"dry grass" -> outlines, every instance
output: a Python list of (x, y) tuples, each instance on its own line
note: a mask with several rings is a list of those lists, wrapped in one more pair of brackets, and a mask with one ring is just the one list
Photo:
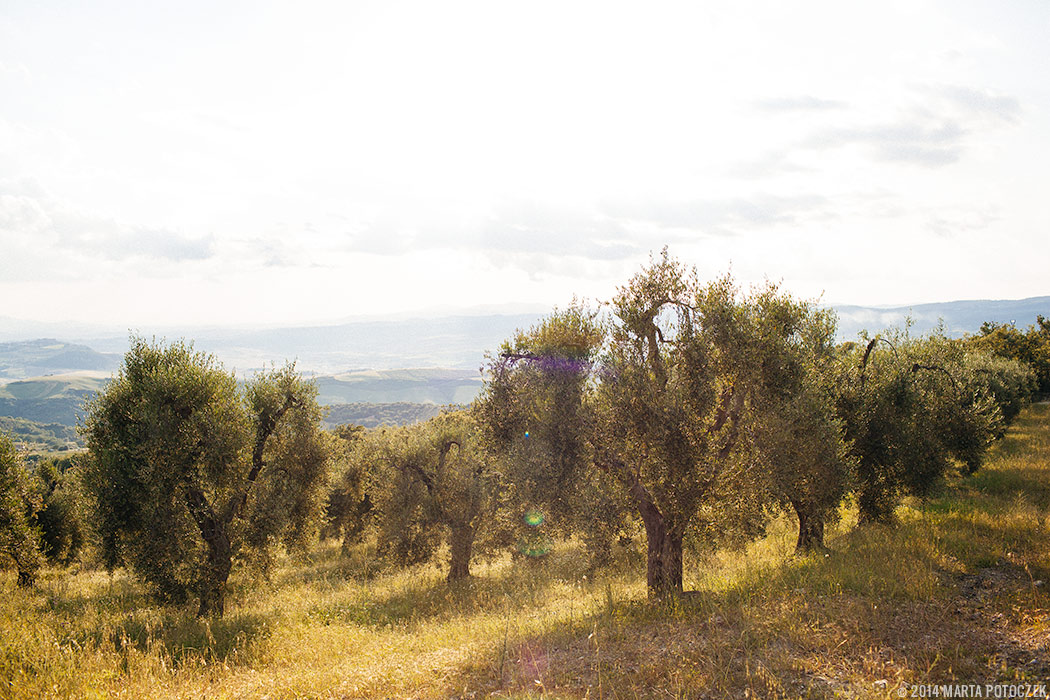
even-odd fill
[(672, 605), (648, 604), (638, 552), (624, 551), (615, 569), (588, 580), (579, 550), (567, 543), (542, 561), (501, 559), (475, 568), (475, 580), (450, 590), (434, 566), (370, 575), (367, 550), (343, 558), (337, 548), (320, 548), (302, 561), (286, 561), (272, 582), (257, 587), (238, 580), (226, 619), (209, 623), (194, 619), (190, 610), (156, 607), (127, 576), (90, 571), (48, 571), (35, 591), (17, 591), (9, 571), (0, 580), (0, 697), (326, 697), (565, 697), (569, 698), (700, 697), (894, 697), (902, 683), (1048, 680), (1050, 668), (1050, 409), (1042, 404), (1027, 411), (979, 474), (959, 481), (933, 502), (900, 507), (898, 527), (857, 527), (849, 511), (829, 541), (833, 554), (791, 557), (794, 535), (789, 520), (776, 522), (767, 537), (742, 552), (724, 552), (691, 564), (685, 579), (694, 593)]

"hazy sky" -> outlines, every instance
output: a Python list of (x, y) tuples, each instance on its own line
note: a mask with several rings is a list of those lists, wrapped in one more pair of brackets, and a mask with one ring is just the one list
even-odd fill
[(107, 2), (3, 0), (0, 11), (0, 317), (116, 323), (314, 322), (372, 313), (517, 302), (548, 307), (579, 295), (603, 299), (663, 245), (708, 276), (731, 270), (740, 281), (781, 280), (790, 292), (835, 303), (887, 304), (1050, 295), (1050, 4), (1044, 0), (855, 2), (497, 2)]

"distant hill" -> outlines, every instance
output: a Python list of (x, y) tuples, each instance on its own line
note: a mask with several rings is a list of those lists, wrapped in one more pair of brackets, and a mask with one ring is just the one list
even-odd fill
[(42, 423), (19, 418), (0, 415), (0, 431), (10, 435), (19, 446), (37, 452), (50, 452), (81, 448), (84, 444), (73, 427), (57, 423)]
[[(435, 369), (422, 369), (354, 371), (334, 376), (313, 377), (319, 388), (319, 403), (333, 407), (326, 422), (331, 426), (346, 423), (353, 423), (370, 427), (383, 424), (396, 425), (417, 422), (437, 415), (443, 405), (470, 403), (482, 387), (481, 375), (475, 370)], [(46, 435), (63, 444), (73, 438), (53, 425), (74, 428), (85, 401), (105, 386), (110, 379), (99, 372), (54, 375), (0, 383), (0, 418), (10, 418), (0, 429), (15, 432), (31, 442), (47, 443)], [(14, 425), (13, 420), (27, 421), (33, 425)]]
[(976, 333), (984, 321), (1014, 323), (1019, 327), (1026, 327), (1035, 322), (1037, 315), (1050, 316), (1050, 295), (1019, 300), (981, 300), (959, 301), (884, 308), (841, 305), (834, 307), (839, 317), (839, 339), (853, 339), (862, 329), (874, 333), (893, 327), (903, 327), (909, 316), (913, 323), (911, 330), (912, 334), (922, 334), (937, 327), (942, 321), (948, 334), (953, 337)]
[(443, 407), (433, 404), (423, 404), (398, 402), (396, 403), (354, 403), (330, 405), (325, 421), (325, 426), (329, 428), (347, 424), (359, 425), (370, 428), (386, 425), (400, 426), (421, 422), (438, 415)]
[(47, 338), (14, 342), (0, 343), (0, 379), (19, 379), (52, 374), (82, 371), (94, 371), (111, 372), (118, 367), (121, 358), (119, 354), (109, 354), (101, 353), (85, 345)]
[[(485, 353), (494, 351), (517, 330), (533, 326), (546, 312), (443, 315), (423, 318), (357, 320), (339, 324), (281, 328), (143, 327), (135, 331), (148, 337), (192, 340), (196, 348), (216, 355), (226, 366), (244, 376), (272, 364), (296, 359), (301, 372), (318, 375), (336, 375), (362, 369), (449, 368), (475, 371), (483, 364)], [(0, 343), (0, 378), (21, 378), (75, 370), (95, 369), (113, 371), (128, 344), (128, 329), (21, 322), (0, 318), (0, 340), (23, 341)], [(954, 336), (977, 332), (983, 321), (1016, 322), (1019, 327), (1034, 323), (1037, 314), (1050, 315), (1050, 296), (1014, 300), (976, 300), (889, 307), (837, 305), (840, 339), (852, 339), (863, 329), (875, 332), (903, 324), (906, 317), (912, 316), (914, 334), (930, 330), (943, 318), (948, 332)], [(360, 396), (359, 401), (377, 401), (375, 396)], [(45, 336), (63, 338), (58, 340), (29, 340)], [(416, 401), (410, 397), (385, 400)]]
[[(477, 370), (484, 360), (485, 352), (495, 350), (519, 328), (527, 328), (536, 323), (543, 313), (444, 316), (440, 317), (358, 321), (334, 325), (254, 329), (232, 328), (138, 328), (136, 332), (149, 337), (192, 340), (196, 349), (214, 354), (229, 368), (248, 374), (275, 363), (296, 360), (300, 370), (321, 375), (330, 375), (361, 369), (449, 368)], [(128, 333), (112, 331), (70, 338), (102, 352), (123, 354), (128, 346)]]
[[(143, 329), (144, 334), (192, 340), (197, 349), (215, 354), (225, 365), (244, 376), (273, 362), (297, 358), (299, 369), (317, 381), (320, 402), (331, 407), (327, 420), (329, 426), (348, 422), (368, 426), (413, 423), (436, 415), (445, 404), (469, 404), (483, 387), (479, 370), (486, 351), (493, 351), (517, 329), (532, 326), (542, 314), (491, 314), (382, 321), (357, 321), (338, 325), (272, 329), (184, 329), (178, 332)], [(53, 324), (14, 324), (0, 317), (0, 337), (11, 341), (0, 343), (0, 419), (0, 429), (17, 434), (25, 443), (51, 449), (77, 441), (72, 429), (85, 401), (104, 386), (118, 366), (129, 339), (125, 331), (98, 332), (94, 338), (54, 338), (62, 328)], [(910, 316), (913, 334), (921, 334), (943, 322), (947, 332), (954, 336), (977, 332), (984, 320), (1027, 326), (1040, 314), (1050, 317), (1050, 296), (1011, 301), (965, 301), (884, 308), (839, 305), (839, 339), (854, 339), (862, 329), (875, 333), (890, 327), (901, 327)], [(45, 330), (50, 337), (27, 339), (10, 336)], [(69, 326), (70, 332), (99, 330)]]
[(333, 376), (315, 377), (319, 390), (319, 401), (324, 404), (357, 403), (385, 403), (400, 402), (441, 405), (470, 403), (482, 388), (482, 375), (476, 370), (436, 369), (406, 369), (402, 370), (373, 370), (349, 372)]
[(82, 405), (109, 381), (108, 376), (101, 372), (85, 372), (81, 373), (59, 374), (22, 380), (9, 381), (0, 385), (0, 415), (48, 424), (53, 423), (71, 427), (76, 425), (78, 413), (82, 411)]

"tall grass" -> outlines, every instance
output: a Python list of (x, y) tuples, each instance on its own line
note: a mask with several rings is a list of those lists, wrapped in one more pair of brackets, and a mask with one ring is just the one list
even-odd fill
[(772, 524), (766, 537), (741, 550), (691, 559), (686, 570), (687, 597), (655, 605), (646, 600), (643, 562), (637, 549), (625, 549), (611, 569), (594, 576), (577, 544), (564, 542), (542, 560), (502, 558), (476, 566), (473, 580), (449, 588), (439, 567), (428, 565), (397, 571), (375, 571), (367, 546), (345, 557), (336, 546), (319, 547), (306, 557), (285, 560), (267, 584), (236, 579), (225, 619), (208, 621), (194, 619), (192, 608), (157, 607), (126, 574), (74, 569), (47, 569), (34, 590), (17, 590), (11, 571), (0, 578), (0, 697), (270, 697), (590, 697), (894, 697), (902, 683), (1050, 678), (1050, 409), (1043, 404), (1029, 409), (995, 449), (988, 465), (972, 477), (956, 479), (937, 499), (900, 506), (897, 526), (858, 526), (850, 508), (828, 538), (831, 553), (794, 557), (794, 523), (787, 517)]

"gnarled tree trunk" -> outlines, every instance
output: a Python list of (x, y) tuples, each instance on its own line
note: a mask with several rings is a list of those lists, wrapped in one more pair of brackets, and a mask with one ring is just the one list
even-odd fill
[(200, 603), (197, 617), (214, 616), (219, 617), (223, 616), (226, 585), (232, 566), (232, 546), (226, 527), (227, 521), (216, 516), (203, 492), (199, 489), (190, 487), (186, 491), (187, 503), (207, 547), (206, 559), (201, 569), (198, 584)]
[(643, 517), (647, 536), (647, 589), (650, 597), (660, 598), (681, 593), (683, 589), (683, 553), (682, 536), (668, 527), (664, 518)]
[(631, 481), (630, 492), (644, 524), (647, 538), (647, 589), (650, 598), (660, 598), (681, 593), (683, 588), (682, 568), (683, 564), (683, 540), (682, 529), (672, 522), (661, 512), (640, 480), (635, 476)]
[(450, 567), (447, 579), (450, 582), (470, 578), (470, 563), (475, 535), (475, 529), (470, 524), (455, 524), (451, 526), (450, 541), (450, 552), (451, 556)]
[(209, 616), (222, 617), (224, 613), (224, 605), (227, 581), (232, 567), (232, 550), (229, 538), (223, 530), (217, 530), (215, 535), (207, 539), (208, 550), (206, 564), (202, 571), (199, 586), (200, 605), (197, 615), (201, 617)]
[(824, 521), (814, 508), (799, 500), (792, 500), (792, 505), (797, 515), (799, 522), (799, 533), (796, 546), (796, 553), (800, 554), (809, 552), (825, 550), (824, 539)]

